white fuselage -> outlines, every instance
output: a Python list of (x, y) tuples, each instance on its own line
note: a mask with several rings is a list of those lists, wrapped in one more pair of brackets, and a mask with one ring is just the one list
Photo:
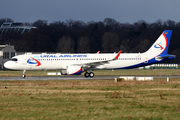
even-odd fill
[[(11, 69), (18, 70), (56, 70), (67, 69), (65, 68), (69, 65), (81, 65), (82, 67), (86, 67), (82, 65), (84, 65), (87, 63), (92, 63), (97, 62), (110, 60), (114, 57), (115, 57), (117, 53), (111, 54), (105, 54), (101, 53), (103, 54), (36, 54), (28, 55), (28, 54), (16, 56), (17, 61), (7, 61), (12, 63), (10, 64), (9, 64)], [(143, 54), (137, 53), (126, 54), (121, 53), (118, 59), (113, 61), (110, 61), (106, 63), (101, 65), (101, 64), (91, 68), (94, 69), (120, 69), (129, 67), (133, 67), (135, 65), (142, 64), (140, 63), (147, 64), (148, 64), (148, 60), (152, 59), (153, 57), (153, 55), (149, 54), (141, 53)], [(38, 63), (34, 60), (30, 58), (35, 58), (40, 62), (38, 66)], [(6, 62), (6, 68), (9, 68)]]

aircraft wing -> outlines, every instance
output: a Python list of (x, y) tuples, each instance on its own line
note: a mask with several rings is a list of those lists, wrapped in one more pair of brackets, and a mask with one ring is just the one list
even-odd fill
[(109, 63), (111, 61), (117, 60), (119, 57), (122, 51), (123, 50), (119, 51), (117, 55), (112, 59), (101, 61), (90, 62), (78, 63), (72, 65), (77, 65), (85, 67), (89, 66), (87, 67), (92, 68), (93, 68), (97, 66)]

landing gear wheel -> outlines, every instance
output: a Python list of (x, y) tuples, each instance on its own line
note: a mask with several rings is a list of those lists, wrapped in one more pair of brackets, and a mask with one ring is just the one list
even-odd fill
[(25, 72), (26, 74), (26, 70), (24, 70), (23, 73), (22, 77), (25, 78), (26, 77)]
[(24, 74), (21, 76), (24, 78), (27, 76)]
[(92, 72), (90, 72), (89, 75), (91, 78), (94, 77), (94, 73)]
[(90, 76), (91, 75), (87, 72), (85, 72), (84, 75), (86, 78)]

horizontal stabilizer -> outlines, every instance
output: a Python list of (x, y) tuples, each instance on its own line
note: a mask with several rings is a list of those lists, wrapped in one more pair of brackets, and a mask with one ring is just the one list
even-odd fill
[(160, 55), (155, 58), (160, 59), (161, 59), (173, 57), (175, 58), (175, 55), (170, 55), (168, 54), (164, 55), (162, 54)]

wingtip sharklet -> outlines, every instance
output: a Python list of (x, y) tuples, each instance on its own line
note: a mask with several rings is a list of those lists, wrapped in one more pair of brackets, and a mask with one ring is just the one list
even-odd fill
[(113, 60), (117, 60), (119, 57), (122, 51), (121, 49), (119, 52)]

